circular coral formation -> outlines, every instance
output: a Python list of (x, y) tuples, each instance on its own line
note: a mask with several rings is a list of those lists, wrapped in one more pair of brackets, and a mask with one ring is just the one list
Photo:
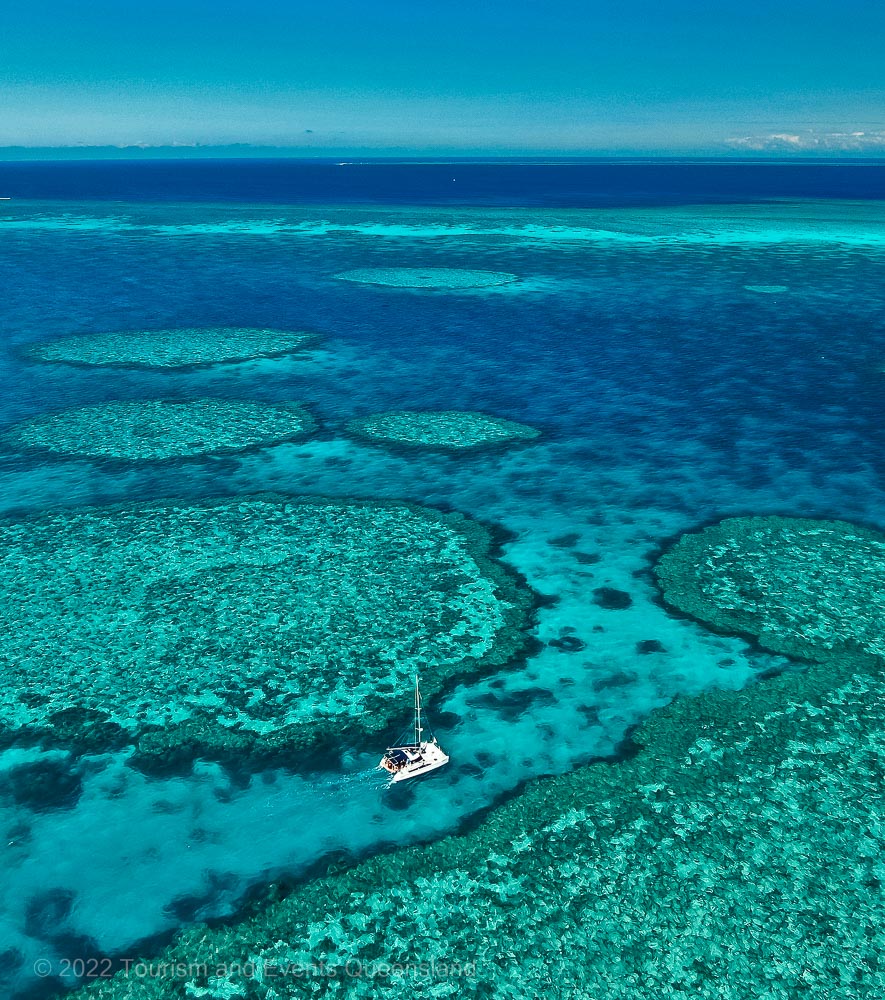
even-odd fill
[(204, 504), (171, 502), (59, 512), (24, 521), (0, 521), (0, 727), (51, 730), (63, 742), (104, 739), (103, 731), (114, 727), (146, 753), (161, 754), (187, 746), (206, 753), (218, 748), (304, 747), (320, 740), (339, 740), (342, 730), (377, 731), (407, 717), (413, 673), (419, 672), (428, 698), (454, 677), (508, 661), (523, 645), (533, 597), (509, 572), (486, 556), (492, 539), (485, 528), (467, 518), (400, 503), (293, 500), (272, 495)]
[(408, 288), (452, 289), (476, 288), (497, 286), (517, 281), (517, 276), (509, 273), (480, 270), (431, 267), (429, 268), (366, 268), (347, 271), (336, 275), (337, 278), (354, 282)]
[(655, 571), (667, 603), (721, 632), (749, 634), (763, 646), (775, 652), (812, 659), (836, 652), (863, 652), (885, 657), (885, 536), (846, 522), (776, 517), (731, 518), (700, 532), (684, 535), (660, 560)]
[(351, 432), (369, 440), (389, 444), (452, 450), (468, 449), (523, 440), (532, 440), (540, 436), (540, 431), (526, 425), (481, 413), (466, 411), (391, 411), (352, 421), (347, 426)]
[(34, 345), (28, 351), (29, 357), (40, 361), (68, 363), (73, 365), (157, 369), (185, 369), (203, 367), (219, 363), (238, 362), (285, 355), (299, 351), (316, 339), (315, 335), (304, 332), (246, 328), (172, 329), (98, 333), (76, 335)]
[(309, 414), (300, 406), (217, 399), (202, 399), (191, 401), (159, 400), (113, 401), (43, 416), (14, 425), (2, 434), (3, 442), (16, 449), (45, 451), (54, 454), (139, 461), (156, 461), (236, 451), (302, 437), (313, 429), (314, 423)]

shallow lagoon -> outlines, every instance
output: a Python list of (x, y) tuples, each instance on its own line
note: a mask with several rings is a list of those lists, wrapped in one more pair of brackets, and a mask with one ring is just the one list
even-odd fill
[[(805, 204), (775, 208), (566, 211), (300, 209), (193, 206), (185, 208), (5, 204), (0, 276), (4, 282), (4, 422), (118, 398), (244, 398), (305, 401), (324, 429), (321, 438), (163, 468), (106, 468), (89, 462), (4, 456), (0, 476), (4, 514), (27, 515), (53, 507), (279, 491), (302, 495), (402, 499), (461, 511), (510, 531), (501, 554), (548, 602), (538, 610), (538, 653), (474, 684), (454, 686), (433, 705), (453, 767), (398, 798), (384, 792), (372, 770), (377, 746), (338, 746), (331, 761), (252, 773), (233, 762), (198, 761), (190, 772), (147, 776), (127, 765), (125, 749), (75, 762), (52, 750), (12, 747), (0, 759), (5, 774), (35, 759), (48, 763), (43, 799), (6, 789), (0, 806), (7, 842), (0, 921), (8, 991), (29, 987), (32, 962), (43, 956), (130, 952), (137, 942), (189, 922), (233, 911), (244, 893), (274, 877), (295, 877), (320, 860), (363, 854), (458, 828), (533, 776), (565, 773), (593, 757), (617, 755), (630, 728), (678, 694), (742, 686), (787, 662), (673, 616), (660, 606), (650, 571), (656, 552), (672, 535), (730, 515), (778, 513), (885, 524), (883, 386), (883, 213), (879, 205)], [(25, 361), (18, 352), (31, 343), (86, 331), (234, 326), (320, 331), (325, 335), (309, 354), (171, 374), (117, 370), (110, 375)], [(394, 453), (350, 439), (346, 422), (376, 412), (423, 408), (477, 410), (541, 429), (539, 441), (491, 454)], [(418, 265), (516, 273), (513, 285), (451, 291), (351, 285), (334, 278), (348, 269)], [(762, 295), (746, 286), (788, 289)], [(502, 756), (505, 740), (519, 752)]]

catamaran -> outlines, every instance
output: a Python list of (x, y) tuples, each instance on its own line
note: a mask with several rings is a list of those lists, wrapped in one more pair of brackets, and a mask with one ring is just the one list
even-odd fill
[(422, 739), (423, 730), (428, 727), (422, 726), (421, 700), (417, 674), (415, 680), (415, 721), (412, 741), (408, 741), (409, 730), (402, 738), (397, 746), (388, 747), (377, 767), (391, 773), (391, 783), (398, 782), (438, 769), (450, 761), (431, 732), (430, 740)]

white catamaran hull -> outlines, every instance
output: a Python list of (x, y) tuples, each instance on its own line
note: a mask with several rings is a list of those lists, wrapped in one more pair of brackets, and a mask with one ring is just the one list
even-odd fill
[[(422, 743), (420, 751), (415, 760), (409, 762), (399, 770), (392, 774), (391, 783), (400, 782), (419, 775), (426, 774), (443, 766), (451, 760), (435, 742), (433, 743)], [(386, 769), (381, 763), (382, 769)]]

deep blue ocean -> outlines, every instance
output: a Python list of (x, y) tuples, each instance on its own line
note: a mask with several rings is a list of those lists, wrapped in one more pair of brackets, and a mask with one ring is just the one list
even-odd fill
[[(398, 799), (385, 792), (371, 772), (378, 746), (343, 746), (341, 766), (255, 770), (203, 760), (181, 773), (147, 776), (128, 764), (125, 750), (77, 757), (67, 750), (11, 744), (0, 753), (0, 779), (26, 764), (50, 762), (44, 796), (0, 794), (4, 858), (0, 904), (0, 993), (34, 998), (75, 983), (58, 964), (65, 957), (139, 954), (191, 921), (228, 916), (270, 880), (303, 878), (329, 858), (347, 859), (458, 829), (532, 778), (620, 752), (632, 727), (660, 704), (713, 687), (739, 688), (788, 662), (669, 615), (657, 597), (649, 568), (661, 546), (678, 533), (730, 515), (751, 513), (844, 518), (885, 529), (885, 165), (878, 163), (303, 163), (291, 161), (0, 163), (0, 351), (0, 423), (111, 399), (214, 397), (306, 402), (321, 424), (319, 437), (246, 454), (163, 466), (116, 466), (0, 453), (0, 515), (19, 518), (53, 508), (280, 491), (309, 496), (404, 499), (465, 513), (508, 530), (502, 556), (547, 600), (537, 615), (538, 653), (483, 680), (459, 685), (430, 709), (446, 720), (443, 737), (453, 765)], [(322, 340), (308, 354), (177, 373), (94, 370), (27, 361), (23, 347), (67, 335), (104, 331), (235, 326), (318, 331)], [(347, 420), (384, 409), (476, 409), (541, 429), (536, 445), (467, 456), (393, 452), (359, 443), (342, 433)], [(418, 266), (512, 272), (518, 281), (489, 289), (436, 290), (357, 285), (334, 277), (350, 269)], [(606, 587), (629, 595), (629, 607), (612, 608), (598, 597)], [(46, 959), (53, 973), (35, 978), (34, 962)], [(469, 766), (482, 751), (487, 767)]]
[(462, 159), (452, 161), (227, 159), (0, 162), (0, 192), (16, 199), (157, 202), (235, 202), (245, 204), (337, 204), (576, 207), (740, 203), (803, 198), (877, 200), (885, 197), (885, 164), (881, 161), (785, 161), (746, 162), (738, 160), (525, 160), (513, 161)]

